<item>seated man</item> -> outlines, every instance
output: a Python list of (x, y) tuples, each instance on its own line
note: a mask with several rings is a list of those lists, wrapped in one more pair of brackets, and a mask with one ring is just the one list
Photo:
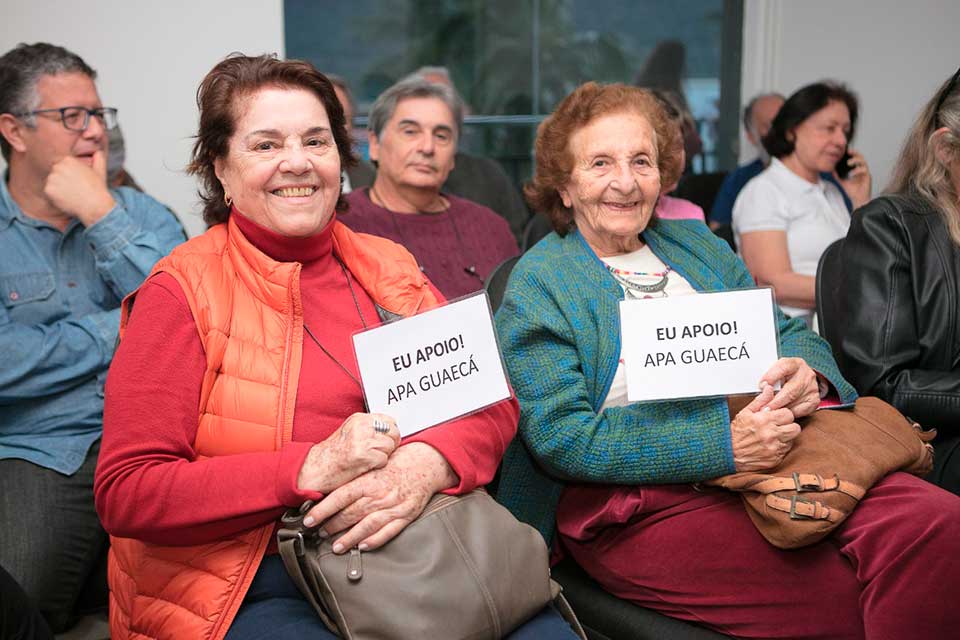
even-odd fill
[(769, 130), (773, 120), (785, 100), (779, 93), (768, 93), (755, 96), (747, 103), (743, 113), (743, 123), (747, 139), (756, 150), (759, 156), (751, 162), (740, 166), (726, 176), (715, 199), (709, 218), (711, 227), (731, 224), (733, 206), (740, 191), (747, 182), (760, 173), (769, 163), (769, 156), (764, 149), (761, 140)]
[(140, 284), (156, 261), (184, 239), (179, 222), (167, 209), (148, 196), (129, 188), (107, 189), (107, 131), (117, 125), (116, 109), (103, 107), (94, 84), (95, 72), (81, 58), (59, 46), (23, 43), (0, 57), (0, 149), (9, 167), (0, 188), (0, 412), (0, 563), (37, 603), (55, 633), (69, 626), (77, 597), (107, 539), (94, 510), (92, 486), (101, 433), (104, 382), (117, 339), (120, 300)]
[(352, 191), (347, 198), (350, 208), (339, 220), (354, 230), (386, 237), (405, 246), (416, 258), (422, 270), (449, 300), (481, 289), (487, 276), (502, 261), (519, 253), (517, 244), (506, 221), (488, 208), (440, 190), (452, 168), (462, 121), (462, 104), (451, 87), (431, 83), (420, 78), (409, 78), (390, 87), (376, 101), (370, 111), (368, 134), (371, 158), (377, 165), (377, 177), (372, 187)]
[[(488, 157), (478, 156), (459, 151), (455, 154), (455, 165), (443, 186), (443, 190), (484, 205), (508, 221), (516, 239), (521, 239), (530, 214), (518, 190), (497, 161)], [(406, 78), (419, 77), (432, 83), (448, 86), (456, 93), (456, 89), (445, 67), (422, 67)]]

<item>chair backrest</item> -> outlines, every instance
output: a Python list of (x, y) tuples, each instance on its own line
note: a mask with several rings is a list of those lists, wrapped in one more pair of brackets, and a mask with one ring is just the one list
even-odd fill
[(815, 283), (816, 293), (816, 304), (818, 328), (820, 335), (829, 342), (835, 354), (839, 353), (840, 335), (843, 329), (840, 313), (839, 298), (839, 290), (842, 279), (841, 253), (843, 242), (842, 238), (830, 244), (820, 257), (818, 264)]
[(737, 252), (734, 233), (730, 224), (722, 224), (713, 229), (714, 234), (727, 242), (733, 252)]
[(500, 263), (488, 276), (484, 285), (489, 297), (493, 312), (496, 313), (502, 301), (509, 279), (512, 270), (520, 258), (519, 255), (507, 259)]
[(700, 174), (689, 174), (682, 177), (675, 192), (671, 195), (691, 201), (699, 206), (709, 215), (727, 172), (715, 172)]
[(522, 242), (521, 251), (525, 252), (547, 235), (553, 231), (552, 221), (545, 215), (536, 212), (527, 223), (524, 233)]

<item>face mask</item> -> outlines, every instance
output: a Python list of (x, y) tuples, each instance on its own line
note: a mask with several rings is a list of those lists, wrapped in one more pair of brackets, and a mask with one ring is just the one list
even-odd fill
[(114, 180), (123, 169), (125, 158), (125, 148), (123, 136), (120, 127), (116, 127), (107, 131), (108, 137), (108, 153), (107, 166), (108, 182)]

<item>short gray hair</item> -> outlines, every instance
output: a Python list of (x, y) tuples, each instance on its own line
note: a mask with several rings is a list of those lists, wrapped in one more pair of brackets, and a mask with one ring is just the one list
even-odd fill
[(413, 77), (417, 77), (438, 76), (444, 79), (446, 83), (452, 87), (454, 86), (448, 68), (444, 66), (423, 66), (401, 80), (409, 79)]
[[(35, 87), (42, 76), (66, 73), (81, 73), (95, 80), (97, 74), (82, 58), (62, 47), (46, 43), (26, 44), (22, 43), (0, 57), (0, 113), (19, 114), (28, 112), (37, 108), (40, 100)], [(0, 135), (0, 150), (7, 161), (10, 159), (11, 149), (7, 140)], [(35, 120), (31, 117), (23, 119), (28, 126), (35, 127)]]
[(752, 116), (753, 110), (757, 102), (764, 98), (773, 97), (778, 98), (784, 101), (786, 100), (785, 96), (777, 92), (769, 92), (756, 95), (748, 102), (744, 109), (742, 118), (745, 129), (753, 134), (753, 127)]
[(432, 83), (417, 75), (414, 75), (398, 82), (387, 89), (377, 98), (370, 110), (368, 122), (368, 129), (379, 139), (386, 124), (394, 114), (398, 104), (401, 100), (409, 98), (435, 98), (440, 100), (450, 109), (455, 121), (458, 139), (461, 132), (463, 120), (463, 102), (452, 88), (445, 85)]

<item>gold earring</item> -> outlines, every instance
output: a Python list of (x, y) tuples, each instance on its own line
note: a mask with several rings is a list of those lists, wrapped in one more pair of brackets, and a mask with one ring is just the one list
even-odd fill
[(233, 199), (229, 196), (225, 194), (224, 199), (224, 201), (227, 207), (232, 207)]

